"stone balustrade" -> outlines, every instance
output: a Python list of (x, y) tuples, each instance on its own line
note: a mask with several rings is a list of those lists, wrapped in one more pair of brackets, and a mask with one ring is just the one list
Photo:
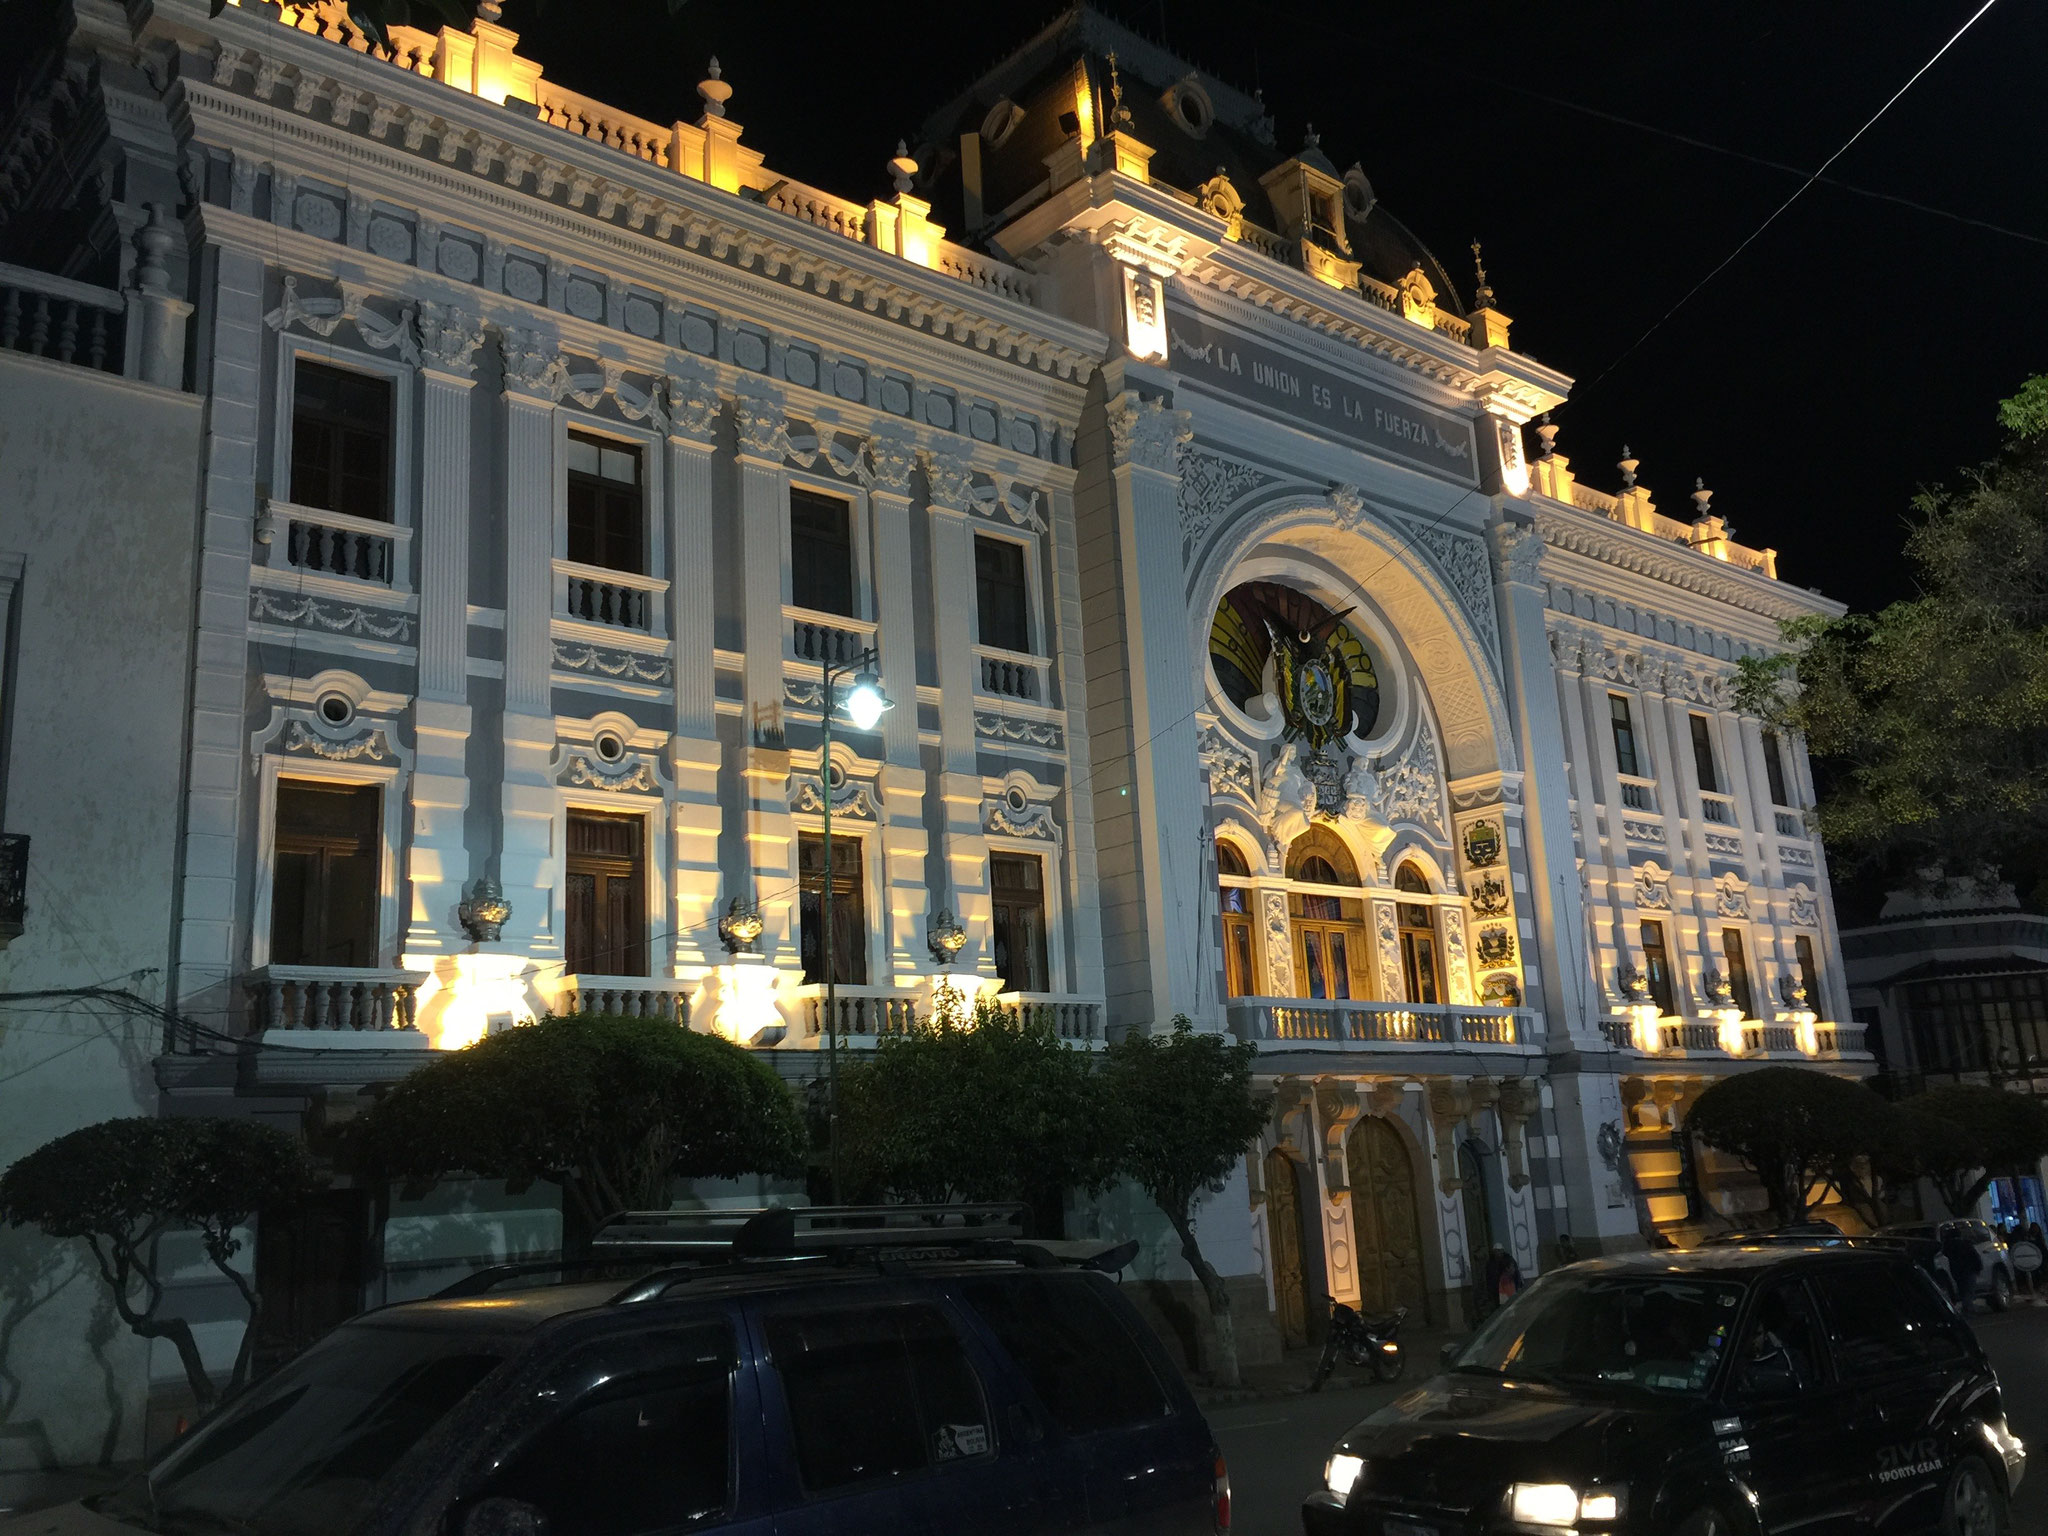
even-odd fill
[(1530, 1010), (1487, 1007), (1272, 998), (1238, 998), (1227, 1003), (1226, 1016), (1232, 1034), (1268, 1049), (1285, 1049), (1300, 1045), (1333, 1045), (1346, 1049), (1412, 1048), (1441, 1046), (1536, 1048), (1541, 1042)]
[(416, 992), (428, 979), (426, 973), (394, 969), (272, 965), (253, 971), (245, 984), (252, 1006), (255, 1031), (314, 1031), (344, 1033), (389, 1033), (413, 1029)]
[(558, 612), (566, 618), (595, 625), (658, 635), (664, 632), (661, 601), (669, 585), (665, 579), (557, 559), (554, 564)]
[(563, 976), (557, 1006), (561, 1011), (662, 1020), (688, 1026), (690, 1017), (690, 994), (698, 983), (664, 978), (597, 975), (574, 973)]
[(995, 1005), (1014, 1018), (1027, 1013), (1031, 1018), (1051, 1023), (1061, 1039), (1082, 1042), (1101, 1042), (1104, 1038), (1103, 1020), (1104, 1004), (1101, 999), (1079, 998), (1062, 994), (1005, 992), (997, 996)]
[(978, 692), (992, 697), (1038, 702), (1049, 699), (1048, 679), (1050, 662), (1046, 659), (985, 646), (976, 646)]
[[(1864, 1025), (1820, 1021), (1804, 1024), (1797, 1019), (1742, 1020), (1725, 1027), (1719, 1020), (1662, 1018), (1640, 1029), (1630, 1019), (1610, 1016), (1599, 1019), (1600, 1032), (1612, 1048), (1641, 1056), (1686, 1059), (1751, 1059), (1786, 1061), (1859, 1059), (1866, 1057)], [(1741, 1048), (1732, 1052), (1728, 1046), (1738, 1040)], [(1654, 1049), (1643, 1049), (1647, 1042), (1654, 1041)]]
[[(922, 1015), (925, 994), (885, 986), (842, 984), (834, 988), (835, 1032), (843, 1039), (870, 1044), (884, 1036), (907, 1034)], [(799, 987), (784, 995), (793, 1002), (801, 1022), (801, 1044), (804, 1048), (819, 1048), (827, 1029), (827, 995), (822, 983)]]

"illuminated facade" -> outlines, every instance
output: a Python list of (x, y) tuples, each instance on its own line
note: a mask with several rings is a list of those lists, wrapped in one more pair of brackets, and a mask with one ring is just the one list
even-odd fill
[[(1077, 1044), (1186, 1016), (1256, 1043), (1277, 1103), (1271, 1131), (1203, 1221), (1204, 1247), (1243, 1294), (1248, 1351), (1301, 1335), (1323, 1296), (1463, 1311), (1488, 1245), (1537, 1270), (1566, 1233), (1586, 1252), (1735, 1211), (1716, 1169), (1692, 1168), (1674, 1131), (1706, 1082), (1755, 1060), (1863, 1061), (1846, 1009), (1804, 754), (1733, 708), (1734, 662), (1775, 646), (1779, 619), (1836, 609), (1736, 542), (1700, 491), (1692, 521), (1662, 515), (1626, 460), (1618, 496), (1579, 486), (1542, 417), (1571, 381), (1515, 351), (1483, 276), (1468, 310), (1451, 275), (1312, 140), (1288, 153), (1258, 103), (1084, 10), (1064, 16), (932, 119), (920, 149), (877, 166), (893, 194), (857, 203), (788, 180), (742, 143), (744, 85), (708, 72), (691, 122), (651, 123), (554, 87), (496, 22), (372, 42), (335, 5), (277, 8), (163, 0), (133, 30), (112, 10), (70, 46), (133, 65), (105, 138), (181, 224), (172, 285), (194, 304), (188, 379), (207, 404), (182, 852), (171, 902), (173, 1004), (196, 1027), (156, 1064), (165, 1091), (344, 1114), (358, 1089), (550, 1008), (605, 1006), (719, 1031), (809, 1076), (823, 1022), (821, 812), (832, 805), (838, 1026), (858, 1049), (960, 986), (1049, 1011)], [(819, 751), (822, 675), (870, 645), (893, 710)], [(1162, 1228), (1115, 1197), (1078, 1219), (1143, 1227), (1161, 1277), (1184, 1278)]]

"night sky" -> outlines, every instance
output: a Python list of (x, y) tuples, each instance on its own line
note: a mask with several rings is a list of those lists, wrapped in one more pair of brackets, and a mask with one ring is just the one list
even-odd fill
[[(2041, 196), (2048, 132), (2040, 70), (2048, 54), (2048, 9), (2032, 0), (2000, 0), (1895, 107), (1731, 265), (1631, 353), (1631, 344), (1741, 242), (1975, 11), (1982, 0), (1727, 1), (1714, 5), (1246, 4), (1146, 0), (1101, 7), (1222, 79), (1263, 90), (1286, 152), (1312, 121), (1337, 167), (1360, 161), (1382, 201), (1432, 247), (1470, 301), (1470, 241), (1477, 236), (1516, 347), (1577, 378), (1557, 442), (1584, 481), (1612, 491), (1624, 441), (1665, 513), (1688, 518), (1693, 477), (1702, 475), (1742, 542), (1779, 549), (1781, 576), (1866, 608), (1911, 592), (1900, 548), (1912, 493), (1992, 454), (1998, 442), (1994, 403), (2048, 363), (2048, 204)], [(554, 80), (659, 121), (698, 115), (694, 84), (715, 52), (734, 91), (728, 112), (773, 169), (858, 201), (888, 193), (884, 160), (937, 107), (1058, 9), (692, 0), (671, 19), (656, 0), (510, 0), (504, 16)]]

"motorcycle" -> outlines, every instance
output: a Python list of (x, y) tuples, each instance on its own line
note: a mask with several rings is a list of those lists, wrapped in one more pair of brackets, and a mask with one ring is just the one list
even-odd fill
[(1404, 1306), (1384, 1316), (1366, 1317), (1350, 1307), (1333, 1300), (1325, 1344), (1308, 1391), (1319, 1392), (1341, 1356), (1358, 1369), (1371, 1369), (1378, 1380), (1388, 1383), (1399, 1378), (1405, 1367), (1405, 1353), (1396, 1336), (1409, 1310)]

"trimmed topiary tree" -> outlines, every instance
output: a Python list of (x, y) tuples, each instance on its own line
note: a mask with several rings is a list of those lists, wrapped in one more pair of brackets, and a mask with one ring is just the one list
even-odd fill
[(2035, 1097), (1995, 1087), (1959, 1084), (1934, 1088), (1900, 1102), (1900, 1109), (1927, 1124), (1928, 1133), (1918, 1139), (1918, 1172), (1932, 1182), (1952, 1216), (1968, 1215), (1996, 1177), (2034, 1173), (2048, 1150), (2048, 1106)]
[(1194, 1032), (1187, 1017), (1176, 1016), (1171, 1034), (1129, 1037), (1108, 1047), (1104, 1069), (1125, 1130), (1119, 1169), (1148, 1194), (1170, 1222), (1208, 1303), (1218, 1345), (1218, 1376), (1223, 1385), (1237, 1386), (1240, 1374), (1229, 1294), (1221, 1278), (1201, 1252), (1194, 1230), (1194, 1207), (1204, 1194), (1220, 1192), (1240, 1159), (1258, 1138), (1271, 1115), (1271, 1096), (1252, 1091), (1256, 1047), (1220, 1034)]
[(1817, 1070), (1787, 1066), (1770, 1066), (1735, 1074), (1708, 1087), (1688, 1113), (1684, 1128), (1710, 1146), (1735, 1156), (1757, 1176), (1781, 1224), (1805, 1219), (1808, 1191), (1816, 1182), (1831, 1182), (1843, 1198), (1874, 1222), (1881, 1218), (1857, 1165), (1884, 1149), (1895, 1117), (1893, 1107), (1861, 1083)]
[(159, 1262), (160, 1239), (171, 1230), (196, 1229), (207, 1258), (234, 1285), (248, 1307), (248, 1322), (227, 1390), (237, 1389), (247, 1378), (261, 1302), (253, 1286), (230, 1262), (242, 1246), (236, 1232), (263, 1208), (288, 1203), (310, 1191), (316, 1181), (309, 1159), (297, 1140), (257, 1120), (208, 1117), (171, 1119), (129, 1118), (103, 1122), (60, 1136), (13, 1164), (0, 1178), (0, 1216), (14, 1226), (35, 1225), (52, 1237), (81, 1239), (92, 1253), (119, 1315), (136, 1336), (172, 1342), (200, 1409), (209, 1408), (220, 1396), (202, 1361), (188, 1320), (161, 1312), (166, 1287)]
[(504, 1031), (426, 1065), (401, 1082), (350, 1127), (351, 1156), (367, 1175), (422, 1188), (455, 1174), (506, 1180), (515, 1189), (543, 1179), (563, 1188), (569, 1244), (623, 1210), (667, 1208), (672, 1179), (791, 1172), (802, 1166), (804, 1125), (792, 1096), (769, 1063), (729, 1042), (664, 1021), (597, 1015), (564, 1015)]

